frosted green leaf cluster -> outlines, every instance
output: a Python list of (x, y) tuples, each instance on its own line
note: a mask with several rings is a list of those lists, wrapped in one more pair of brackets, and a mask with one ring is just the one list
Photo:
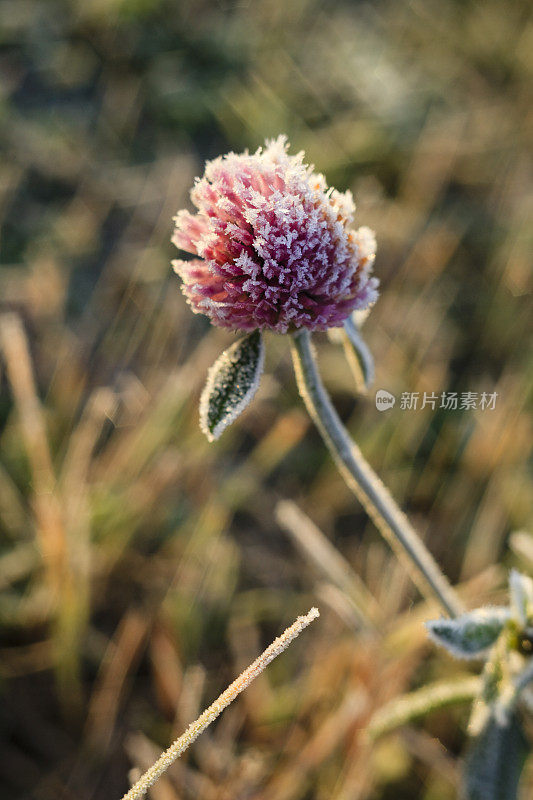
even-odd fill
[(463, 800), (514, 800), (518, 797), (520, 778), (529, 750), (529, 745), (522, 726), (521, 713), (530, 707), (531, 686), (533, 681), (533, 582), (531, 578), (513, 570), (509, 578), (510, 602), (508, 607), (483, 607), (462, 615), (455, 619), (441, 619), (425, 624), (432, 639), (459, 658), (483, 657), (485, 661), (479, 692), (474, 700), (469, 726), (472, 739), (464, 769)]
[(435, 642), (444, 647), (457, 658), (476, 658), (484, 654), (493, 646), (510, 617), (509, 609), (501, 607), (488, 607), (478, 609), (462, 615), (455, 619), (440, 619), (426, 623), (426, 627), (430, 636)]

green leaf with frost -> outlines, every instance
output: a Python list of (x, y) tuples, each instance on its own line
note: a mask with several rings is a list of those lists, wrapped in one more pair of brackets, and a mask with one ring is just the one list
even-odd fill
[(515, 570), (511, 570), (509, 582), (511, 601), (511, 605), (514, 617), (520, 626), (524, 628), (528, 625), (529, 620), (533, 614), (533, 580), (529, 577)]
[(226, 349), (208, 372), (208, 378), (200, 399), (200, 426), (210, 442), (218, 439), (223, 432), (240, 414), (248, 405), (257, 391), (264, 364), (264, 346), (262, 334), (259, 330), (255, 330)]
[(496, 641), (510, 616), (509, 609), (501, 607), (484, 607), (464, 614), (454, 619), (440, 619), (427, 622), (426, 627), (431, 638), (438, 644), (444, 647), (451, 653), (457, 657), (466, 659), (479, 657), (485, 654)]
[(374, 380), (374, 362), (372, 354), (352, 317), (348, 317), (345, 321), (343, 343), (346, 356), (349, 363), (359, 383), (362, 383), (367, 390)]
[(473, 741), (465, 762), (463, 800), (517, 800), (521, 774), (529, 751), (529, 746), (516, 709), (511, 709), (504, 719), (496, 713), (489, 714), (482, 729)]

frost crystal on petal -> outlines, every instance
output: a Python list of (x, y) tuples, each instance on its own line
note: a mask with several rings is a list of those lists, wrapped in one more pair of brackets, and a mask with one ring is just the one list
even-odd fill
[(176, 226), (172, 240), (177, 247), (195, 255), (192, 261), (175, 260), (174, 268), (182, 280), (182, 288), (194, 312), (208, 315), (216, 325), (237, 330), (271, 329), (281, 333), (301, 328), (322, 329), (341, 326), (352, 311), (369, 308), (376, 301), (378, 282), (371, 274), (375, 253), (375, 237), (367, 227), (351, 230), (355, 208), (351, 193), (328, 189), (324, 177), (303, 162), (304, 153), (289, 156), (286, 137), (280, 136), (255, 153), (228, 154), (207, 163), (203, 177), (196, 181), (190, 196), (198, 212), (180, 211), (175, 218)]

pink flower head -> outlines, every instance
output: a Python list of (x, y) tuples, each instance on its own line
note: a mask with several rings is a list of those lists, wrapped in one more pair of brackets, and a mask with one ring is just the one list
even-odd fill
[(176, 227), (172, 240), (177, 247), (198, 257), (191, 260), (173, 261), (174, 269), (183, 281), (182, 289), (195, 313), (205, 313), (217, 326), (248, 331), (266, 328), (282, 333), (304, 327), (319, 330), (341, 326), (353, 310), (366, 308), (376, 300), (378, 280), (370, 277), (375, 251), (375, 237), (368, 228), (350, 229), (355, 209), (351, 193), (328, 189), (324, 177), (303, 163), (303, 151), (295, 156), (289, 155), (286, 137), (280, 136), (252, 155), (230, 153), (207, 163), (204, 176), (196, 181), (190, 197), (198, 210), (194, 215), (183, 209), (175, 216)]

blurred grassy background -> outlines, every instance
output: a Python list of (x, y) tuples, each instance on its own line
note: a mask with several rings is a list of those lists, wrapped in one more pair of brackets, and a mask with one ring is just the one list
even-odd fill
[[(152, 791), (152, 800), (310, 800), (405, 799), (450, 800), (456, 796), (467, 708), (441, 712), (370, 744), (364, 734), (370, 716), (390, 699), (431, 679), (469, 674), (426, 642), (421, 622), (431, 614), (339, 478), (297, 399), (285, 338), (269, 336), (267, 371), (253, 406), (216, 445), (207, 445), (197, 426), (197, 402), (207, 369), (233, 337), (189, 313), (170, 268), (172, 215), (188, 202), (188, 190), (206, 158), (286, 132), (337, 188), (354, 190), (360, 222), (376, 229), (382, 296), (364, 327), (378, 366), (375, 387), (400, 392), (498, 391), (495, 411), (375, 411), (373, 396), (357, 398), (340, 349), (320, 336), (322, 370), (347, 425), (470, 605), (503, 598), (507, 566), (533, 569), (531, 527), (531, 327), (530, 218), (533, 27), (527, 0), (441, 0), (206, 2), (158, 0), (1, 0), (0, 252), (0, 783), (3, 797), (43, 800), (115, 800), (126, 790), (128, 770), (141, 768), (296, 615), (318, 604), (323, 616), (243, 696)], [(329, 542), (346, 560), (339, 575), (322, 552)], [(276, 516), (276, 502), (291, 498), (318, 529), (288, 505)], [(531, 770), (523, 796), (533, 791)]]

